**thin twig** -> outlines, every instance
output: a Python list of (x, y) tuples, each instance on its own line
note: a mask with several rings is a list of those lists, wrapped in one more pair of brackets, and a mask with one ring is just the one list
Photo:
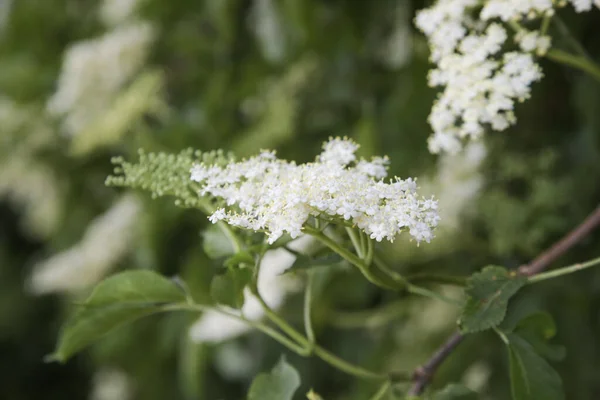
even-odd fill
[(600, 206), (591, 214), (578, 226), (547, 250), (542, 253), (538, 256), (530, 263), (519, 268), (519, 272), (526, 276), (532, 276), (544, 270), (555, 260), (590, 233), (593, 229), (600, 225)]
[(407, 394), (416, 396), (422, 393), (425, 388), (430, 381), (433, 375), (441, 364), (462, 341), (464, 337), (459, 333), (455, 333), (446, 341), (426, 363), (415, 370), (413, 376), (413, 385)]
[[(560, 240), (547, 250), (538, 255), (533, 261), (519, 268), (519, 272), (526, 276), (531, 276), (539, 273), (546, 269), (549, 265), (579, 242), (593, 230), (600, 225), (600, 205), (584, 221)], [(426, 363), (416, 369), (413, 374), (413, 384), (408, 393), (409, 396), (419, 396), (430, 382), (433, 376), (439, 367), (445, 360), (463, 340), (463, 336), (457, 332), (452, 335), (434, 354)]]

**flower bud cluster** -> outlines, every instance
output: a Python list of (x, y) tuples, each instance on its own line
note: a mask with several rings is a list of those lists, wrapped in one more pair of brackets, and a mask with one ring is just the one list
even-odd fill
[(224, 166), (205, 163), (196, 164), (191, 170), (191, 179), (200, 184), (199, 195), (223, 199), (227, 209), (219, 208), (210, 217), (211, 222), (224, 221), (231, 225), (250, 230), (267, 232), (270, 244), (287, 232), (292, 238), (300, 236), (304, 225), (310, 217), (341, 222), (345, 221), (362, 229), (373, 239), (380, 241), (385, 238), (391, 242), (402, 231), (407, 230), (416, 241), (430, 241), (433, 236), (433, 228), (438, 224), (437, 202), (432, 199), (418, 198), (416, 180), (395, 178), (387, 183), (383, 180), (387, 175), (387, 158), (375, 157), (370, 160), (357, 159), (356, 152), (358, 145), (349, 139), (335, 138), (325, 143), (322, 152), (314, 162), (299, 165), (277, 158), (274, 152), (263, 151), (260, 155)]

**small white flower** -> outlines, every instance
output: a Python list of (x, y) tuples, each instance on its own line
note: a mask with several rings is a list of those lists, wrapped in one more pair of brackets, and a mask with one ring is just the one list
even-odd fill
[(378, 241), (384, 238), (392, 242), (401, 231), (408, 231), (418, 241), (429, 241), (433, 236), (432, 231), (439, 217), (432, 204), (433, 200), (418, 199), (416, 183), (412, 179), (404, 180), (396, 178), (387, 184), (381, 180), (386, 177), (388, 160), (381, 157), (356, 162), (357, 144), (349, 139), (335, 138), (324, 144), (323, 151), (314, 162), (300, 165), (275, 158), (273, 153), (262, 153), (258, 156), (222, 167), (211, 165), (195, 165), (191, 171), (191, 179), (201, 184), (199, 195), (210, 195), (224, 200), (228, 210), (220, 209), (209, 217), (212, 222), (223, 221), (240, 228), (267, 232), (269, 243), (273, 243), (286, 232), (293, 238), (301, 235), (303, 227), (309, 217), (325, 217), (350, 221)]

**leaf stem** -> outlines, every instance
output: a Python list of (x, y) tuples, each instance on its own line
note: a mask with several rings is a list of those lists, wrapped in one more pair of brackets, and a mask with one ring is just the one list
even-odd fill
[(466, 277), (448, 275), (440, 274), (436, 274), (420, 273), (407, 276), (406, 278), (409, 282), (413, 283), (418, 282), (425, 282), (442, 284), (446, 284), (458, 286), (465, 286), (466, 282)]
[(596, 64), (587, 58), (574, 55), (564, 51), (557, 49), (552, 49), (547, 52), (545, 56), (553, 61), (579, 69), (587, 73), (596, 80), (600, 82), (600, 67)]
[(462, 302), (458, 300), (452, 299), (443, 295), (427, 289), (422, 287), (417, 286), (409, 283), (406, 287), (407, 291), (410, 293), (419, 295), (433, 299), (441, 301), (461, 307), (464, 306)]
[(384, 305), (379, 308), (374, 309), (350, 312), (336, 312), (329, 316), (328, 320), (331, 325), (341, 329), (374, 328), (384, 326), (401, 316), (407, 312), (404, 299), (399, 299)]
[(384, 382), (378, 390), (370, 399), (371, 400), (383, 400), (385, 395), (387, 394), (391, 386), (391, 382), (389, 380)]
[(295, 341), (304, 348), (308, 355), (312, 346), (304, 335), (303, 335), (291, 326), (272, 309), (270, 307), (264, 300), (255, 288), (253, 288), (252, 292), (260, 303), (267, 317), (284, 332)]
[(373, 372), (358, 366), (351, 364), (325, 349), (317, 345), (314, 348), (314, 354), (326, 362), (342, 371), (354, 376), (369, 380), (381, 380), (388, 379), (388, 376), (385, 374)]
[(287, 334), (299, 344), (303, 350), (297, 353), (303, 356), (308, 356), (312, 353), (331, 365), (349, 374), (365, 379), (376, 380), (387, 379), (387, 375), (373, 372), (358, 366), (349, 363), (313, 342), (313, 343), (290, 325), (274, 311), (270, 308), (257, 292), (255, 294), (267, 316), (275, 325)]
[(297, 344), (272, 328), (261, 322), (249, 320), (240, 315), (221, 308), (197, 304), (189, 304), (181, 303), (179, 304), (172, 304), (164, 307), (163, 311), (176, 311), (180, 310), (198, 312), (205, 312), (211, 310), (231, 318), (238, 320), (263, 333), (270, 337), (294, 352), (302, 356), (306, 353), (305, 348)]
[(564, 267), (559, 269), (537, 274), (528, 278), (528, 283), (534, 283), (546, 280), (555, 278), (561, 276), (570, 274), (600, 264), (600, 257), (583, 263), (578, 263), (570, 266)]

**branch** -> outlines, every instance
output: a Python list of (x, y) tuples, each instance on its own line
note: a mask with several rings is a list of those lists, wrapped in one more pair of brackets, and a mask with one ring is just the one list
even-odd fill
[(532, 276), (544, 270), (556, 259), (562, 255), (574, 245), (580, 241), (585, 237), (595, 228), (600, 224), (600, 206), (591, 214), (578, 226), (547, 250), (540, 254), (530, 263), (519, 268), (519, 272), (526, 276)]
[[(588, 235), (593, 230), (600, 225), (600, 205), (584, 221), (551, 247), (539, 255), (532, 261), (528, 264), (519, 267), (519, 273), (527, 276), (531, 276), (539, 273), (546, 269), (551, 263), (570, 249)], [(419, 396), (430, 382), (437, 369), (462, 341), (464, 337), (459, 333), (455, 333), (442, 345), (426, 363), (416, 369), (413, 374), (413, 384), (408, 393), (409, 396)]]

